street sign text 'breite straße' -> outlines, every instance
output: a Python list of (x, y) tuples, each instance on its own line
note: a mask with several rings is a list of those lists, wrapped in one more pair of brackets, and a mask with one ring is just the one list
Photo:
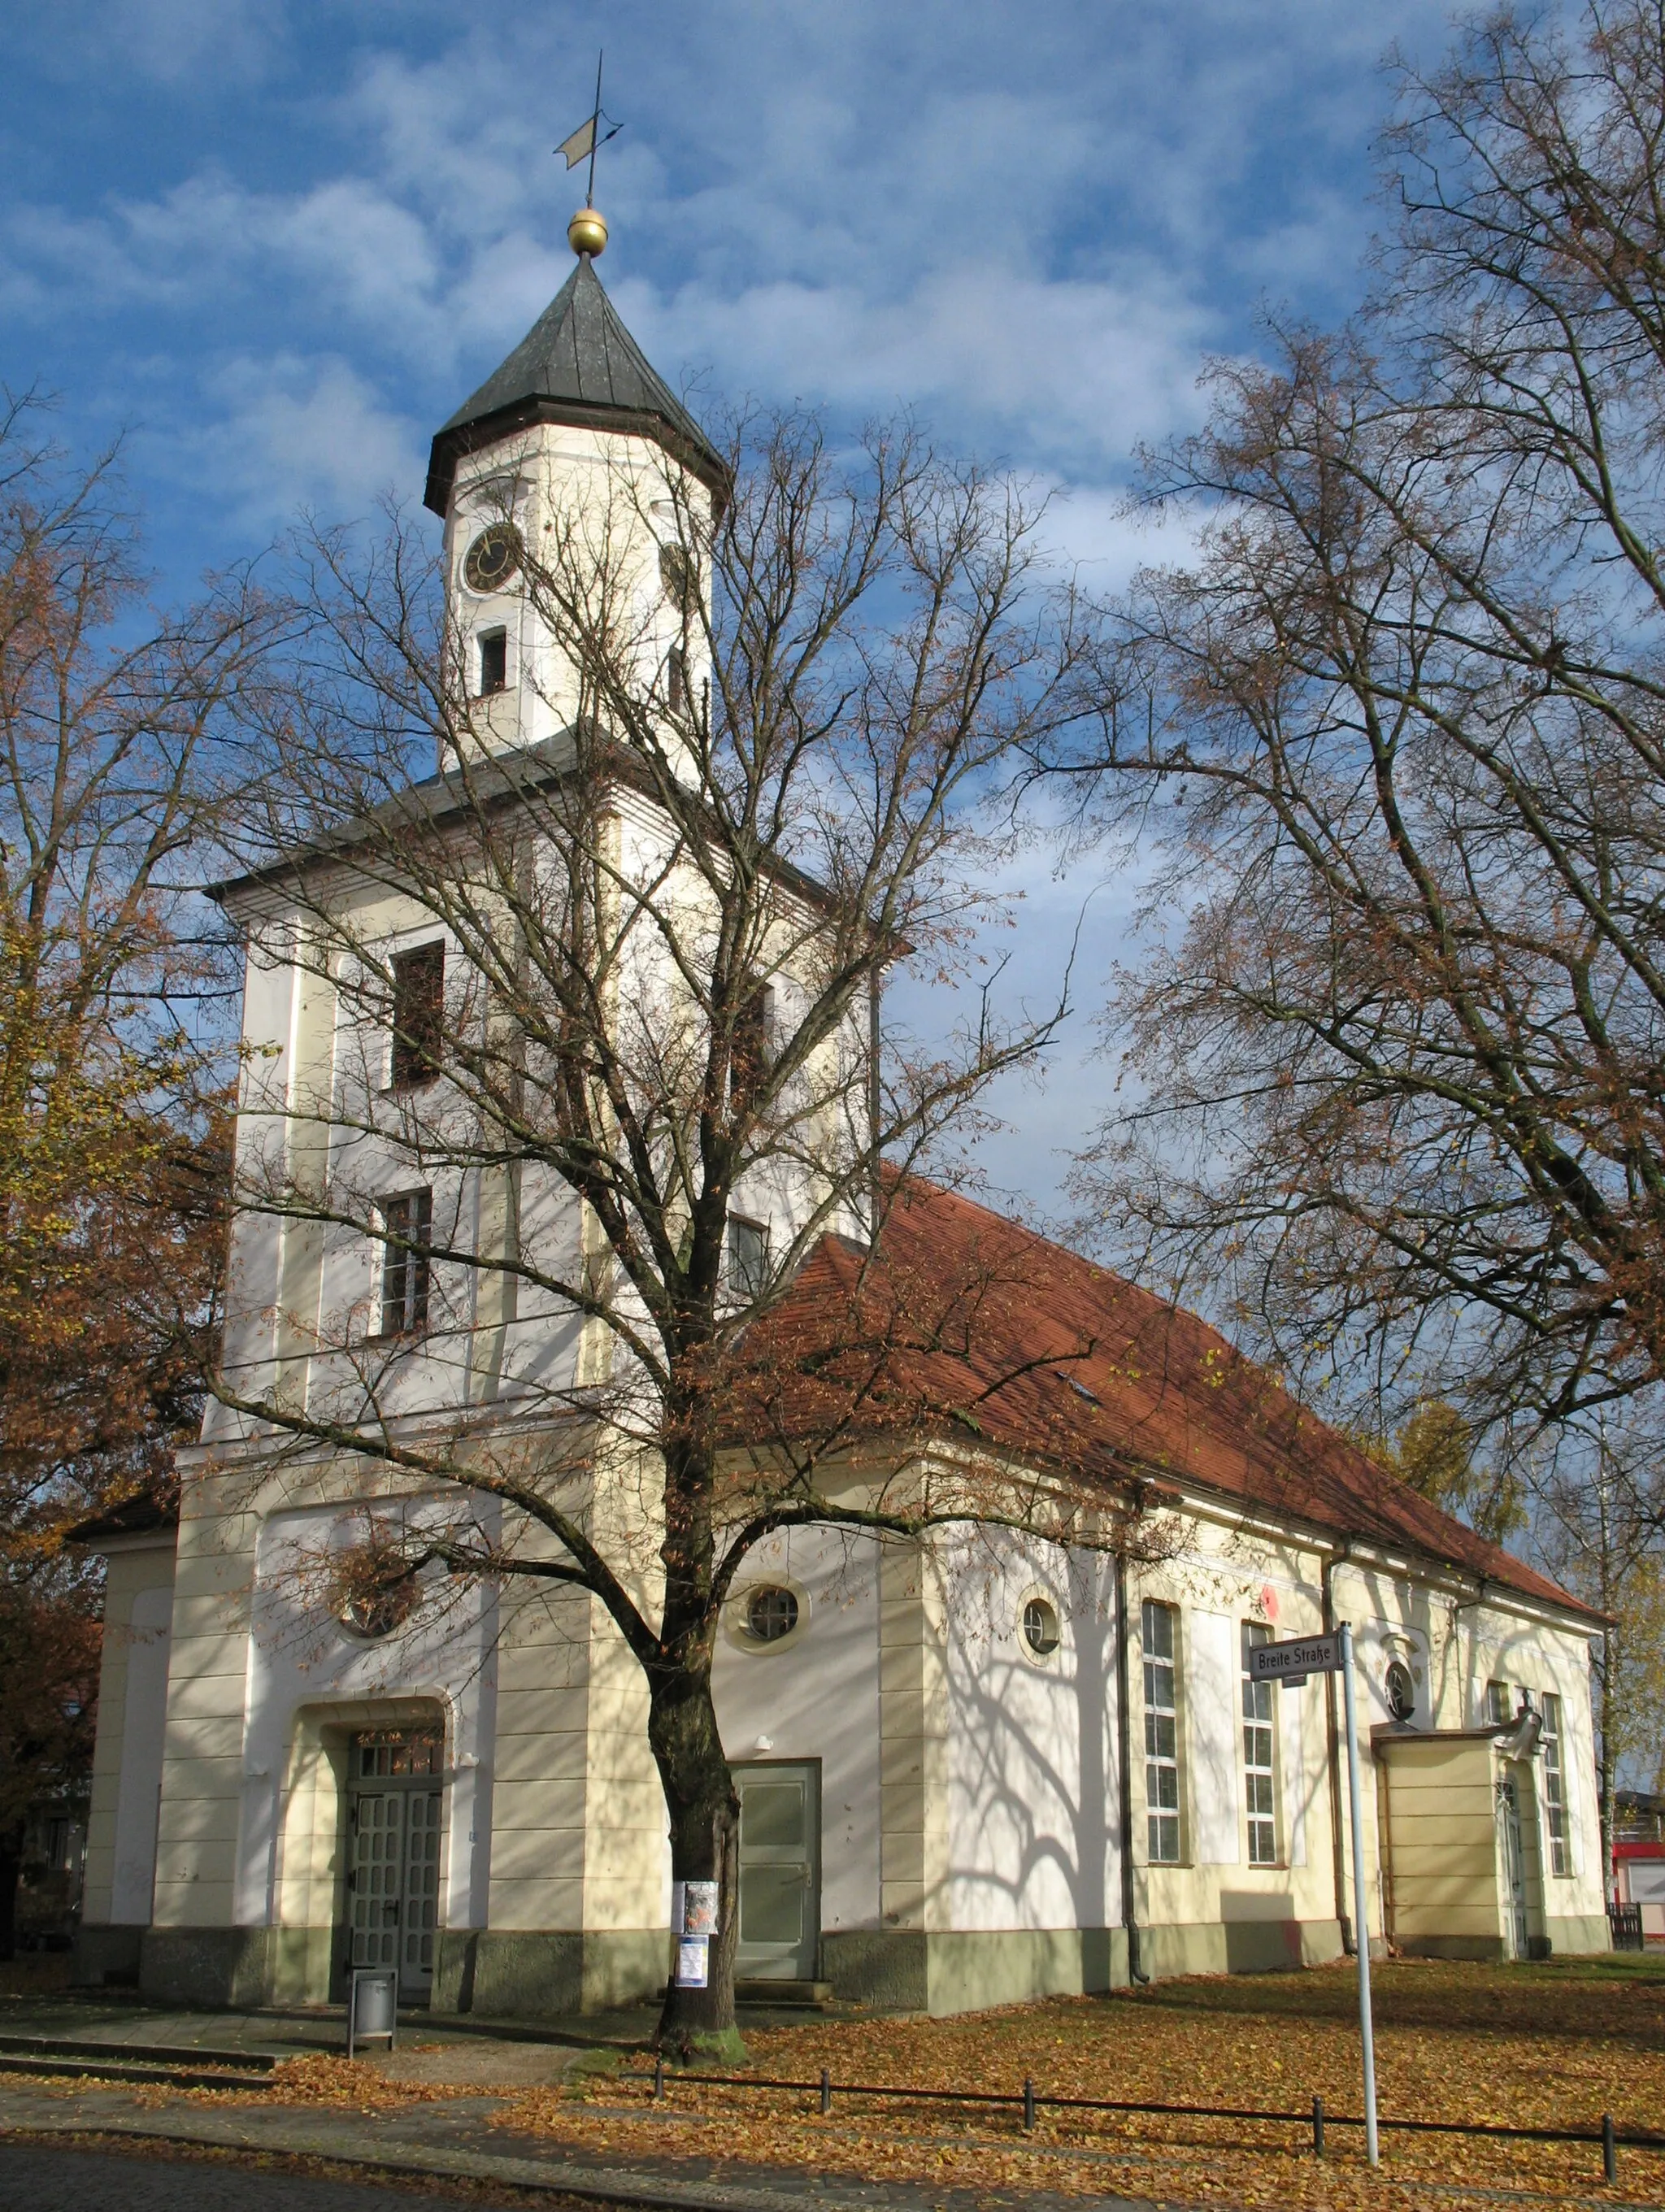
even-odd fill
[(1252, 1680), (1303, 1681), (1311, 1673), (1340, 1672), (1342, 1663), (1340, 1637), (1334, 1633), (1251, 1646), (1249, 1668)]

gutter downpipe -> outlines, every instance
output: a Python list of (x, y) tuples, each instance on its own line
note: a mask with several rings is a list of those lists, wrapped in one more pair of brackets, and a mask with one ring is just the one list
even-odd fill
[[(1356, 1938), (1347, 1905), (1346, 1855), (1341, 1809), (1342, 1781), (1340, 1773), (1335, 1674), (1328, 1672), (1324, 1675), (1327, 1718), (1327, 1754), (1333, 1853), (1333, 1900), (1345, 1955), (1356, 1955)], [(1322, 1626), (1325, 1635), (1335, 1634), (1335, 1614), (1333, 1583), (1334, 1570), (1351, 1555), (1350, 1540), (1328, 1555), (1322, 1576)]]
[(1128, 1591), (1126, 1557), (1118, 1552), (1115, 1563), (1117, 1709), (1119, 1774), (1119, 1820), (1122, 1923), (1127, 1942), (1129, 1984), (1144, 1984), (1150, 1981), (1140, 1958), (1133, 1844), (1131, 1720), (1130, 1716)]

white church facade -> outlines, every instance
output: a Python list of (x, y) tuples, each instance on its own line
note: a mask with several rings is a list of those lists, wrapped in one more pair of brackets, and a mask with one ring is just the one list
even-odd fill
[[(1023, 1291), (989, 1316), (1016, 1387), (984, 1410), (974, 1449), (1019, 1474), (1042, 1461), (1138, 1485), (1168, 1540), (1127, 1559), (994, 1530), (907, 1542), (824, 1527), (777, 1534), (751, 1553), (727, 1603), (715, 1664), (716, 1713), (741, 1796), (739, 1973), (744, 1984), (939, 2014), (1186, 1971), (1297, 1966), (1337, 1955), (1358, 1930), (1408, 1952), (1485, 1958), (1607, 1948), (1589, 1674), (1595, 1617), (1542, 1577), (1404, 1490), (1195, 1321), (981, 1207), (925, 1185), (885, 1230), (922, 1275), (991, 1251)], [(179, 1510), (134, 1507), (82, 1532), (108, 1556), (105, 1655), (78, 1973), (166, 2002), (236, 2006), (337, 2002), (354, 1964), (398, 1964), (404, 2001), (496, 2018), (548, 2018), (651, 1999), (670, 1965), (671, 1860), (639, 1670), (597, 1601), (477, 1582), (392, 1623), (317, 1611), (295, 1568), (366, 1509), (419, 1521), (421, 1492), (319, 1443), (304, 1454), (218, 1407), (183, 1465)], [(500, 535), (586, 528), (587, 487), (624, 467), (652, 569), (653, 514), (720, 494), (720, 464), (623, 330), (589, 252), (526, 341), (436, 437), (427, 501), (445, 520), (451, 630), (504, 759), (557, 744), (572, 714)], [(508, 1307), (484, 1271), (443, 1301), (425, 1270), (313, 1222), (251, 1212), (234, 1232), (224, 1359), (242, 1389), (328, 1396), (327, 1316), (368, 1308), (406, 1349), (387, 1376), (400, 1417), (451, 1402), (508, 1407), (527, 1377), (584, 1374), (601, 1358), (592, 1322), (545, 1299)], [(375, 1127), (351, 1102), (398, 1091), (389, 1037), (360, 1018), (348, 980), (303, 956), (307, 913), (286, 861), (223, 891), (249, 939), (238, 1171), (337, 1174), (346, 1127), (374, 1151)], [(1326, 1630), (1352, 1622), (1365, 1743), (1366, 1898), (1352, 1899), (1345, 1771), (1334, 1678), (1277, 1689), (1249, 1679), (1255, 1643)], [(416, 990), (447, 959), (429, 915), (335, 852), (310, 863)], [(386, 1201), (467, 1218), (484, 1249), (507, 1236), (502, 1191), (484, 1170)], [(837, 1286), (864, 1231), (855, 1219), (831, 1225), (789, 1294), (809, 1313)], [(768, 1177), (736, 1194), (736, 1236), (781, 1245), (800, 1194)], [(659, 834), (649, 800), (620, 799), (621, 870)], [(582, 1240), (583, 1224), (521, 1195), (514, 1234)], [(878, 1421), (848, 1446), (850, 1482), (900, 1446)], [(906, 1443), (946, 1463), (969, 1449), (964, 1425)]]

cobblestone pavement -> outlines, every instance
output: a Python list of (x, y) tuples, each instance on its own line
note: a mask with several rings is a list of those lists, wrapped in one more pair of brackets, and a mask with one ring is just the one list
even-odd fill
[(223, 2161), (193, 2162), (165, 2156), (114, 2154), (0, 2142), (0, 2205), (8, 2212), (480, 2212), (478, 2199), (465, 2208), (459, 2199), (396, 2191), (377, 2184), (326, 2179), (240, 2167)]

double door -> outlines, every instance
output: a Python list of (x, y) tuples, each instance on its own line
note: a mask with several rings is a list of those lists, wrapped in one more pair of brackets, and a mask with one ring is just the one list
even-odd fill
[(758, 1762), (737, 1765), (732, 1771), (740, 1802), (739, 1881), (740, 1903), (737, 1973), (746, 1978), (813, 1979), (817, 1972), (820, 1927), (820, 1814), (818, 1762)]
[[(352, 1967), (397, 1967), (401, 2002), (425, 2001), (431, 1994), (434, 1963), (442, 1817), (442, 1791), (420, 1772), (405, 1777), (398, 1767), (428, 1763), (419, 1754), (416, 1759), (362, 1757), (362, 1767), (373, 1770), (353, 1790), (350, 1802), (349, 1930)], [(355, 1745), (355, 1763), (361, 1765), (361, 1745)], [(430, 1771), (437, 1771), (437, 1752)]]

